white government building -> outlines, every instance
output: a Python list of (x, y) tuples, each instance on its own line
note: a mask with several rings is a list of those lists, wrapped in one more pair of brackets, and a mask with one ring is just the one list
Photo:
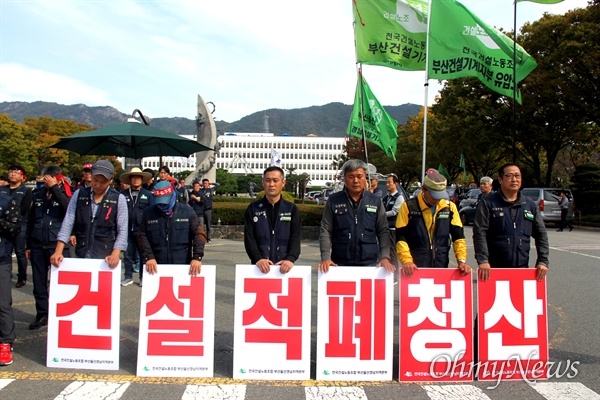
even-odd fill
[[(307, 173), (310, 178), (309, 186), (323, 186), (333, 183), (338, 171), (331, 166), (335, 157), (341, 155), (346, 141), (345, 137), (293, 136), (286, 134), (276, 136), (272, 133), (240, 133), (228, 132), (216, 138), (221, 147), (216, 158), (216, 168), (221, 168), (235, 174), (261, 174), (271, 163), (271, 149), (275, 150), (281, 159), (281, 167), (286, 170), (293, 168), (295, 174)], [(196, 170), (196, 155), (189, 157), (163, 157), (162, 163), (168, 166), (172, 173), (187, 170)], [(142, 167), (157, 171), (160, 166), (158, 157), (147, 157), (142, 160)], [(190, 139), (195, 140), (192, 135), (181, 135)]]

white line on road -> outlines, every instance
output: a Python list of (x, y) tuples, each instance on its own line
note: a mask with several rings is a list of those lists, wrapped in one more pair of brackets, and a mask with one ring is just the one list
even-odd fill
[(184, 400), (210, 400), (214, 399), (241, 400), (245, 399), (246, 385), (187, 385), (186, 389), (181, 399)]
[(306, 400), (334, 400), (338, 399), (349, 400), (367, 399), (364, 389), (360, 387), (306, 387), (305, 392)]
[(489, 400), (490, 398), (478, 387), (471, 385), (425, 385), (423, 387), (426, 391), (430, 399), (435, 400), (451, 400), (455, 399), (466, 400)]
[(124, 383), (114, 382), (89, 382), (75, 381), (67, 386), (54, 400), (74, 400), (78, 399), (95, 400), (118, 400), (123, 394), (130, 384), (129, 382)]
[(598, 259), (600, 259), (600, 256), (597, 256), (583, 253), (566, 250), (561, 248), (553, 247), (551, 245), (550, 249), (558, 251), (568, 252), (569, 253), (579, 255), (593, 258)]
[(0, 379), (0, 390), (5, 387), (15, 379)]
[(529, 385), (548, 400), (596, 400), (600, 399), (600, 395), (578, 382), (540, 382)]

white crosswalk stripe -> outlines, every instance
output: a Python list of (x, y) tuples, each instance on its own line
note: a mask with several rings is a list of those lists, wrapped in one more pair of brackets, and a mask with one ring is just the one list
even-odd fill
[(246, 390), (246, 385), (187, 385), (186, 389), (182, 397), (182, 400), (217, 400), (221, 399), (234, 400), (242, 400), (245, 398)]
[(363, 388), (359, 387), (306, 387), (305, 390), (306, 400), (335, 400), (339, 399), (350, 400), (354, 400), (361, 399), (366, 400), (367, 396)]
[(131, 383), (126, 383), (112, 382), (85, 382), (77, 381), (68, 385), (54, 400), (73, 400), (77, 399), (96, 400), (119, 400)]
[(475, 386), (467, 384), (463, 384), (459, 385), (427, 385), (423, 386), (431, 400), (451, 400), (455, 399), (460, 400), (489, 400), (490, 398), (479, 388)]
[[(486, 392), (475, 384), (452, 384), (436, 385), (430, 384), (416, 385), (400, 385), (390, 382), (389, 386), (383, 385), (367, 386), (344, 386), (344, 382), (337, 386), (307, 386), (304, 390), (306, 400), (367, 400), (371, 398), (381, 398), (382, 388), (389, 398), (415, 397), (415, 393), (422, 391), (423, 395), (416, 397), (434, 400), (489, 400), (497, 395), (492, 391)], [(290, 387), (275, 386), (269, 387), (240, 384), (225, 384), (189, 385), (172, 383), (168, 384), (169, 398), (175, 399), (179, 397), (183, 400), (245, 400), (247, 395), (251, 398), (257, 398), (257, 390), (267, 390), (270, 398), (290, 398), (289, 391)], [(148, 386), (153, 384), (124, 382), (78, 381), (71, 382), (65, 381), (63, 386), (56, 386), (56, 400), (147, 400), (147, 391), (139, 392), (140, 385)], [(600, 395), (580, 382), (538, 382), (530, 385), (520, 385), (517, 393), (521, 393), (515, 398), (531, 398), (539, 395), (548, 400), (600, 400)], [(21, 393), (32, 381), (25, 379), (0, 378), (0, 399), (16, 398), (14, 393)], [(524, 386), (532, 391), (527, 394), (522, 392)], [(287, 394), (278, 394), (278, 390), (288, 390)], [(40, 397), (33, 393), (29, 393), (31, 398)], [(299, 393), (295, 392), (294, 398), (297, 398)], [(335, 381), (329, 384), (336, 385)]]
[(13, 381), (15, 380), (13, 379), (0, 379), (0, 390), (6, 386)]
[(600, 395), (578, 382), (537, 382), (537, 383), (529, 385), (548, 400), (600, 400)]

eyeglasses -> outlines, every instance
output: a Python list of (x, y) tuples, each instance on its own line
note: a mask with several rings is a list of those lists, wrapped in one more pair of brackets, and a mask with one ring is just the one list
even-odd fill
[(522, 176), (521, 174), (510, 173), (506, 173), (508, 174), (504, 174), (504, 177), (510, 180), (511, 179), (515, 178), (515, 179), (519, 180), (523, 177)]

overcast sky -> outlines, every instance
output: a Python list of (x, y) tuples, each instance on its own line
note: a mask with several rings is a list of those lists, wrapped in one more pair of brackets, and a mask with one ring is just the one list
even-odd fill
[[(46, 101), (68, 104), (82, 103), (91, 106), (112, 106), (127, 114), (137, 108), (150, 117), (195, 117), (197, 94), (216, 105), (214, 119), (232, 122), (252, 113), (272, 108), (292, 109), (337, 102), (353, 104), (356, 79), (355, 58), (352, 24), (352, 0), (183, 0), (179, 1), (91, 0), (0, 0), (0, 101)], [(375, 95), (383, 105), (424, 104), (424, 72), (403, 72), (383, 67), (363, 66), (363, 73)], [(513, 2), (509, 0), (462, 0), (463, 4), (490, 25), (513, 30)], [(544, 12), (562, 14), (571, 9), (587, 6), (587, 0), (567, 0), (553, 5), (524, 2), (518, 4), (517, 25), (539, 19)], [(439, 87), (432, 80), (428, 97), (431, 103)]]

